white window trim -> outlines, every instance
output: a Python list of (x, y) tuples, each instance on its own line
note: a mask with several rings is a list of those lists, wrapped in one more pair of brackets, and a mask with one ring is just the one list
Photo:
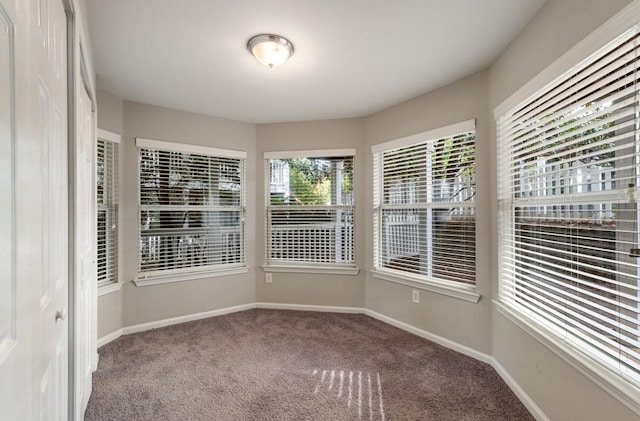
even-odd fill
[[(123, 283), (122, 278), (122, 231), (121, 216), (122, 188), (118, 188), (118, 193), (118, 236), (118, 278), (115, 282), (99, 285), (97, 289), (98, 296), (100, 296), (118, 291), (122, 288)], [(113, 132), (98, 128), (97, 131), (97, 139), (108, 141), (121, 145), (121, 135)], [(118, 177), (118, 185), (122, 187), (122, 173), (120, 164), (122, 151), (119, 148), (119, 156), (117, 157), (119, 166)]]
[[(478, 303), (481, 297), (477, 292), (477, 285), (471, 285), (438, 279), (413, 276), (411, 274), (385, 268), (375, 268), (369, 271), (374, 278), (412, 287), (474, 303)], [(371, 148), (372, 154), (383, 152), (394, 149), (410, 146), (429, 139), (438, 139), (456, 135), (462, 133), (476, 131), (476, 119), (471, 119), (393, 140), (374, 145)], [(373, 209), (373, 213), (377, 212), (377, 204)], [(478, 206), (474, 201), (474, 207)], [(373, 230), (378, 229), (374, 225)]]
[(147, 276), (139, 274), (139, 277), (134, 280), (135, 285), (139, 287), (150, 286), (162, 284), (187, 281), (191, 281), (200, 279), (248, 273), (249, 269), (247, 266), (242, 266), (238, 267), (213, 269), (179, 273), (174, 273), (166, 275), (161, 275)]
[[(283, 264), (270, 264), (266, 262), (262, 265), (263, 272), (284, 273), (332, 274), (339, 275), (357, 275), (360, 270), (356, 263), (352, 265), (346, 264), (303, 264), (305, 263), (296, 264), (295, 262)], [(342, 149), (302, 150), (263, 152), (263, 162), (273, 159), (303, 158), (310, 157), (332, 157), (353, 156), (355, 162), (356, 152), (356, 148), (346, 148)], [(267, 252), (267, 243), (268, 239), (265, 234), (265, 257)], [(265, 199), (264, 208), (264, 214), (266, 215), (268, 206)], [(357, 249), (355, 245), (356, 239), (354, 236), (354, 256)], [(355, 222), (355, 204), (354, 206), (354, 220)], [(266, 186), (267, 180), (264, 181)], [(356, 225), (354, 222), (354, 230)], [(267, 228), (265, 225), (265, 233)]]
[[(139, 287), (194, 280), (247, 273), (249, 269), (247, 262), (247, 228), (245, 215), (245, 222), (243, 234), (245, 238), (243, 255), (245, 260), (243, 264), (232, 265), (228, 266), (222, 265), (216, 267), (194, 268), (190, 270), (174, 271), (165, 274), (159, 273), (137, 272), (133, 283)], [(143, 148), (208, 155), (245, 160), (245, 177), (241, 188), (246, 191), (246, 162), (248, 153), (244, 151), (217, 148), (171, 142), (144, 138), (136, 138), (136, 147), (139, 149)], [(140, 207), (140, 189), (138, 185), (137, 198), (137, 206)], [(137, 181), (139, 185), (140, 173), (140, 165), (137, 164)], [(137, 225), (137, 238), (140, 239), (140, 226)], [(246, 210), (246, 197), (245, 202), (239, 208)], [(139, 265), (138, 260), (135, 265)]]
[(112, 283), (104, 284), (98, 287), (98, 296), (101, 296), (116, 292), (121, 290), (124, 283), (120, 281)]
[(426, 131), (412, 135), (374, 145), (371, 148), (372, 154), (413, 145), (420, 142), (431, 139), (440, 139), (468, 132), (476, 131), (476, 119), (470, 119), (465, 121)]
[[(640, 1), (635, 0), (564, 54), (495, 108), (493, 112), (496, 126), (501, 116), (564, 74), (584, 60), (598, 51), (614, 39), (640, 22)], [(600, 362), (593, 359), (581, 352), (576, 352), (575, 345), (569, 345), (544, 330), (501, 301), (493, 300), (494, 305), (497, 311), (545, 346), (560, 358), (576, 369), (631, 410), (640, 415), (640, 390), (631, 383), (624, 380)]]
[(428, 279), (426, 280), (410, 274), (388, 269), (373, 269), (370, 272), (374, 278), (427, 291), (434, 293), (451, 297), (474, 303), (478, 303), (481, 297), (476, 291), (476, 288), (470, 285), (462, 284), (435, 279)]
[(590, 56), (598, 51), (618, 36), (636, 25), (640, 20), (640, 1), (635, 0), (560, 57), (519, 89), (495, 108), (493, 112), (495, 120), (546, 86)]
[(338, 149), (316, 150), (308, 150), (286, 151), (263, 152), (263, 160), (274, 159), (303, 158), (314, 157), (327, 157), (356, 156), (356, 149), (350, 148), (346, 149)]
[(568, 344), (555, 335), (551, 334), (521, 315), (519, 311), (498, 300), (492, 300), (497, 311), (510, 321), (519, 327), (563, 360), (637, 414), (640, 414), (640, 389), (620, 377), (600, 362), (581, 352), (576, 352), (576, 346)]
[(98, 128), (97, 131), (97, 138), (99, 139), (108, 141), (119, 144), (121, 143), (121, 135), (102, 129)]
[(290, 264), (286, 265), (267, 264), (265, 263), (262, 267), (263, 271), (269, 273), (297, 273), (320, 274), (349, 275), (355, 276), (359, 274), (360, 269), (357, 267), (344, 267), (346, 266), (333, 267), (328, 264), (323, 266), (301, 265)]
[(209, 155), (220, 157), (242, 159), (247, 159), (247, 152), (243, 151), (217, 148), (195, 145), (172, 142), (142, 138), (136, 138), (136, 145), (138, 148), (157, 149), (168, 151)]

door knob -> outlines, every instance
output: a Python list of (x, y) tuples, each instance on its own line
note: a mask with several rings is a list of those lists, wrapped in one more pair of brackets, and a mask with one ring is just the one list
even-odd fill
[(55, 314), (55, 320), (56, 322), (59, 320), (64, 320), (66, 317), (66, 310), (57, 310)]

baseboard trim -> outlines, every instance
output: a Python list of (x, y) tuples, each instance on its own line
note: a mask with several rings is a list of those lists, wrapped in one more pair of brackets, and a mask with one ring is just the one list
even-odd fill
[(329, 306), (311, 305), (295, 304), (279, 303), (257, 302), (255, 306), (260, 309), (287, 310), (304, 311), (325, 312), (340, 313), (361, 314), (365, 312), (364, 308), (358, 307)]
[(390, 325), (436, 343), (480, 361), (490, 364), (492, 363), (493, 359), (490, 355), (483, 353), (466, 346), (437, 335), (404, 322), (403, 322), (366, 308), (364, 314)]
[(365, 309), (358, 307), (324, 306), (278, 303), (260, 302), (224, 308), (182, 316), (129, 326), (117, 330), (102, 337), (97, 340), (98, 349), (123, 335), (145, 331), (177, 324), (243, 311), (255, 308), (281, 310), (311, 311), (320, 312), (349, 313), (363, 314)]
[(99, 348), (120, 337), (123, 333), (123, 329), (117, 329), (117, 330), (106, 335), (100, 338), (98, 338), (97, 343), (97, 348)]
[(204, 312), (164, 319), (162, 320), (151, 322), (134, 325), (123, 328), (123, 335), (130, 334), (173, 325), (227, 314), (248, 310), (256, 307), (255, 303), (249, 303), (251, 304), (246, 304), (218, 309)]
[(475, 350), (471, 348), (375, 311), (359, 307), (326, 306), (261, 302), (247, 304), (224, 308), (146, 323), (134, 325), (119, 329), (98, 339), (97, 344), (98, 348), (118, 338), (123, 335), (145, 331), (186, 322), (218, 316), (257, 308), (264, 309), (324, 312), (358, 314), (364, 314), (375, 319), (463, 354), (480, 361), (490, 364), (531, 413), (537, 421), (550, 421), (542, 410), (497, 360), (489, 355)]
[(491, 358), (492, 361), (490, 363), (503, 380), (534, 417), (538, 421), (549, 421), (549, 419), (542, 410), (506, 370), (495, 358)]
[(495, 358), (487, 354), (475, 350), (466, 346), (434, 334), (409, 324), (405, 323), (369, 309), (365, 309), (364, 313), (369, 316), (385, 323), (421, 337), (468, 356), (491, 365), (498, 374), (518, 398), (537, 421), (549, 421), (549, 419), (542, 410), (517, 382)]

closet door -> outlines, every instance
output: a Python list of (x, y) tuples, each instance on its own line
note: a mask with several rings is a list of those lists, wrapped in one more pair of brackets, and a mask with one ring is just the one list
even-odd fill
[(67, 153), (67, 20), (62, 0), (33, 0), (26, 2), (0, 0), (0, 380), (0, 406), (3, 410), (3, 420), (65, 420), (68, 414), (68, 253), (67, 196), (68, 192)]

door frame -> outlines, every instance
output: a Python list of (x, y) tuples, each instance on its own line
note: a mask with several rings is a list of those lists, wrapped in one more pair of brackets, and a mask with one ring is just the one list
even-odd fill
[[(84, 31), (77, 27), (82, 22), (77, 19), (76, 0), (62, 0), (67, 17), (67, 49), (68, 141), (67, 155), (68, 167), (68, 266), (69, 270), (68, 301), (68, 362), (68, 420), (77, 421), (78, 415), (84, 414), (83, 402), (78, 402), (78, 395), (76, 377), (78, 372), (77, 361), (78, 323), (80, 318), (77, 313), (77, 305), (78, 259), (76, 243), (77, 224), (76, 205), (78, 198), (76, 188), (76, 172), (78, 136), (78, 120), (77, 116), (78, 96), (78, 86), (85, 90), (91, 102), (94, 126), (96, 122), (96, 101), (91, 79), (88, 70), (89, 66), (84, 52), (85, 38)], [(92, 334), (91, 342), (93, 370), (97, 369), (97, 296), (93, 302), (91, 314)]]
[(68, 273), (68, 381), (67, 395), (68, 399), (68, 420), (74, 421), (76, 412), (75, 385), (75, 351), (76, 335), (74, 327), (76, 318), (75, 309), (75, 284), (76, 274), (74, 249), (75, 251), (75, 186), (74, 182), (75, 158), (76, 123), (75, 108), (76, 103), (75, 96), (75, 8), (72, 0), (63, 0), (67, 19), (67, 102), (68, 106), (67, 119), (67, 148), (68, 200)]

